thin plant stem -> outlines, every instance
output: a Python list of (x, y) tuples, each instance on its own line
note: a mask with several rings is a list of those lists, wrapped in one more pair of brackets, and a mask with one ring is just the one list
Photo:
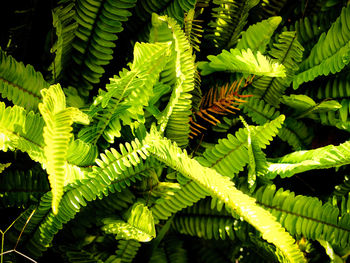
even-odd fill
[(22, 229), (20, 234), (15, 245), (14, 249), (10, 250), (4, 252), (4, 238), (6, 233), (15, 223), (19, 218), (21, 218), (24, 213), (24, 212), (19, 215), (10, 225), (5, 231), (0, 230), (0, 232), (2, 236), (1, 241), (2, 241), (1, 245), (0, 262), (3, 263), (3, 255), (8, 254), (14, 252), (19, 254), (31, 261), (33, 262), (37, 262), (22, 253), (17, 251), (16, 249), (23, 232), (30, 220), (36, 210), (35, 208), (31, 213)]

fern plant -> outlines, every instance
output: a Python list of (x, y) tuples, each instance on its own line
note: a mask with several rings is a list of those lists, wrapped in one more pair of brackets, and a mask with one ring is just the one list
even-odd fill
[(133, 0), (53, 0), (49, 6), (7, 10), (12, 15), (30, 12), (48, 17), (52, 26), (42, 29), (35, 23), (22, 29), (35, 31), (30, 40), (38, 46), (29, 57), (20, 56), (28, 46), (17, 40), (27, 33), (1, 26), (4, 33), (0, 37), (0, 213), (1, 247), (0, 262), (21, 262), (21, 257), (33, 262), (46, 262), (55, 258), (61, 262), (346, 262), (350, 254), (349, 135), (349, 35), (350, 7), (347, 1), (283, 1)]

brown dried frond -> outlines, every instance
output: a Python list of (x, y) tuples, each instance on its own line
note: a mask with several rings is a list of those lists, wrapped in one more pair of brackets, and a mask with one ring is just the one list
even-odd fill
[[(235, 114), (235, 111), (241, 110), (237, 106), (243, 103), (248, 102), (242, 98), (250, 97), (253, 95), (242, 95), (238, 93), (240, 88), (242, 84), (243, 78), (238, 81), (234, 81), (231, 85), (227, 84), (221, 87), (211, 88), (207, 93), (202, 99), (200, 103), (199, 110), (193, 113), (193, 117), (190, 118), (190, 125), (191, 131), (189, 137), (192, 139), (200, 134), (206, 129), (205, 124), (209, 123), (211, 125), (215, 126), (220, 123), (219, 116), (223, 116), (229, 114)], [(251, 84), (254, 76), (246, 78), (243, 88)], [(202, 120), (201, 124), (198, 123), (199, 120)]]

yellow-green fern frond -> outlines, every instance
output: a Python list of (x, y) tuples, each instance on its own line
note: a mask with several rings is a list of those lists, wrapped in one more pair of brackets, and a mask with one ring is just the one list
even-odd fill
[(65, 168), (69, 143), (73, 135), (72, 132), (72, 125), (74, 121), (85, 124), (89, 124), (88, 116), (76, 108), (66, 108), (66, 103), (65, 96), (60, 86), (61, 85), (54, 85), (47, 89), (43, 89), (41, 93), (43, 97), (43, 102), (39, 104), (39, 109), (44, 119), (45, 123), (43, 134), (45, 143), (44, 152), (46, 159), (45, 165), (48, 173), (53, 195), (52, 204), (52, 208), (55, 215), (58, 211), (58, 205), (63, 194), (63, 187), (65, 182), (66, 174)]
[(257, 206), (254, 199), (246, 195), (236, 188), (233, 182), (227, 177), (223, 176), (212, 169), (204, 167), (195, 160), (190, 158), (185, 151), (182, 151), (176, 144), (165, 138), (162, 138), (158, 132), (153, 128), (150, 134), (146, 136), (146, 143), (150, 145), (149, 151), (158, 159), (197, 183), (202, 187), (208, 191), (211, 196), (216, 197), (226, 204), (227, 207), (236, 213), (262, 233), (263, 238), (269, 242), (273, 243), (284, 255), (290, 262), (305, 262), (305, 258), (296, 246), (295, 241), (275, 219), (272, 215), (265, 210)]
[(247, 50), (231, 49), (230, 52), (224, 49), (221, 54), (217, 55), (218, 56), (209, 55), (208, 58), (211, 62), (200, 62), (198, 66), (201, 70), (201, 75), (207, 75), (217, 71), (234, 72), (239, 72), (247, 74), (252, 74), (260, 76), (281, 77), (286, 77), (284, 66), (278, 63), (273, 62), (269, 59), (261, 54), (259, 51), (254, 53), (248, 48)]
[(107, 233), (116, 235), (116, 239), (135, 240), (142, 242), (147, 242), (153, 239), (156, 235), (155, 227), (153, 218), (152, 213), (147, 207), (140, 203), (136, 203), (132, 208), (128, 217), (127, 222), (121, 220), (117, 220), (112, 218), (107, 218), (102, 221), (105, 225), (101, 228)]

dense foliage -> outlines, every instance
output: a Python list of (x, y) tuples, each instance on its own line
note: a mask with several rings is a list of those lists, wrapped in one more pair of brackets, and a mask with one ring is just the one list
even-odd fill
[(0, 41), (0, 198), (1, 262), (211, 262), (345, 262), (350, 254), (350, 200), (349, 196), (350, 130), (350, 5), (344, 0), (272, 1), (260, 0), (39, 0), (25, 1), (15, 0), (3, 7)]

